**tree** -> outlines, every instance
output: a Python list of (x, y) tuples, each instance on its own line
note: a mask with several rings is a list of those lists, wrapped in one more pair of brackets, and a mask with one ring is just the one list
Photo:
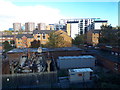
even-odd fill
[(35, 41), (31, 42), (31, 46), (29, 47), (33, 48), (37, 48), (40, 47), (40, 40), (36, 41), (38, 40), (33, 40)]
[(48, 43), (47, 41), (46, 47), (52, 48), (63, 47), (67, 47), (68, 45), (67, 41), (64, 40), (64, 37), (61, 36), (61, 33), (57, 32), (53, 32), (49, 34)]
[(86, 43), (85, 42), (85, 34), (81, 35), (77, 35), (73, 40), (73, 44), (78, 45)]
[(107, 25), (109, 26), (101, 26), (101, 31), (99, 41), (99, 43), (106, 44), (106, 45), (110, 45), (114, 46), (118, 45), (119, 37), (120, 37), (119, 34), (120, 30), (118, 29), (119, 30), (115, 29), (117, 30), (113, 30), (111, 25)]
[(6, 53), (8, 51), (14, 48), (8, 43), (10, 42), (6, 41), (2, 43)]

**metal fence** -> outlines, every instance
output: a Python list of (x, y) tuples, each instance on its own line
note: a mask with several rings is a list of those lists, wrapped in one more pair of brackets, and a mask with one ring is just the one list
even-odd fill
[(46, 72), (42, 72), (40, 73), (35, 73), (21, 74), (6, 75), (3, 75), (2, 78), (2, 88), (42, 88), (40, 87), (45, 88), (51, 88), (57, 86), (54, 84), (57, 84), (57, 72), (48, 72), (50, 73)]

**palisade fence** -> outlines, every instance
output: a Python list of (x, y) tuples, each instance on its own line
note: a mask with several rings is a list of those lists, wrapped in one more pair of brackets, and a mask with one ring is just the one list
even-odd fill
[(47, 72), (35, 73), (17, 74), (3, 75), (2, 78), (2, 88), (48, 88), (57, 87), (57, 72), (55, 71), (53, 72)]

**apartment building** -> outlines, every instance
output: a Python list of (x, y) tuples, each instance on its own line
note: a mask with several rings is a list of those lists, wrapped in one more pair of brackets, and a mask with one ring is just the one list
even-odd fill
[(4, 35), (0, 37), (0, 43), (7, 41), (10, 43), (10, 41), (15, 40), (15, 36), (13, 35)]
[(69, 36), (68, 36), (66, 32), (62, 30), (58, 30), (54, 33), (56, 33), (56, 35), (60, 35), (61, 36), (63, 41), (64, 41), (64, 43), (60, 43), (59, 46), (60, 47), (72, 47), (72, 38)]
[(46, 26), (45, 23), (38, 23), (38, 30), (46, 30)]
[(100, 30), (98, 29), (94, 30), (91, 30), (87, 32), (87, 43), (93, 45), (93, 46), (98, 44), (99, 42)]
[(18, 34), (16, 37), (15, 43), (16, 41), (16, 47), (19, 48), (27, 48), (31, 46), (31, 43), (34, 39), (32, 34)]
[(28, 22), (26, 23), (25, 24), (25, 31), (27, 32), (35, 30), (35, 23), (33, 22)]
[(14, 31), (20, 31), (21, 29), (21, 23), (13, 23), (13, 27)]
[[(107, 22), (109, 21), (106, 20), (95, 20), (92, 24), (91, 26), (95, 27), (93, 28), (95, 29), (99, 29), (100, 30), (102, 25), (104, 25), (104, 26), (108, 24)], [(92, 29), (88, 27), (90, 31)]]
[(79, 33), (79, 35), (87, 33), (87, 31), (95, 29), (100, 29), (101, 25), (106, 25), (107, 24), (107, 20), (100, 20), (100, 18), (77, 18), (75, 19), (61, 19), (60, 22), (62, 24), (66, 24), (66, 30), (67, 34), (73, 38), (75, 38), (77, 34), (78, 35)]
[(34, 30), (33, 33), (34, 40), (40, 40), (41, 44), (46, 44), (48, 40), (49, 35), (52, 31), (53, 33), (53, 30)]
[(54, 25), (55, 24), (48, 24), (50, 25), (46, 25), (46, 30), (55, 30)]

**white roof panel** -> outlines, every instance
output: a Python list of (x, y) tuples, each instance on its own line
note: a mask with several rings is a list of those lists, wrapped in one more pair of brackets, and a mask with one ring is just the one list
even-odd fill
[(85, 55), (83, 56), (67, 56), (59, 57), (59, 59), (74, 59), (87, 58), (96, 58), (90, 55)]
[(79, 69), (69, 69), (69, 72), (93, 72), (93, 70), (89, 68), (83, 68)]

